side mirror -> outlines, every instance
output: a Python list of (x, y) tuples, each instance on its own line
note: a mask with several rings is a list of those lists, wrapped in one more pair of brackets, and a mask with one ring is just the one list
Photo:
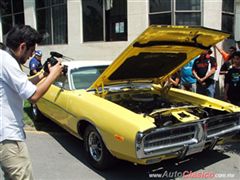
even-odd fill
[(55, 82), (55, 85), (60, 88), (63, 89), (64, 84), (65, 83), (61, 82), (57, 81), (59, 82)]

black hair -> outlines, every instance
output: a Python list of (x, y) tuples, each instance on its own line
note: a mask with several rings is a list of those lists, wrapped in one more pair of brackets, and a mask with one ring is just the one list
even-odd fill
[(207, 54), (212, 54), (213, 51), (210, 49), (208, 49), (207, 52)]
[(237, 51), (233, 53), (233, 56), (237, 56), (240, 57), (240, 51)]
[(42, 41), (42, 36), (34, 29), (31, 26), (27, 25), (17, 25), (10, 29), (10, 30), (7, 35), (6, 42), (6, 46), (13, 50), (16, 50), (19, 46), (21, 43), (25, 42), (28, 49), (33, 46), (34, 46)]
[(228, 49), (231, 49), (235, 51), (237, 50), (236, 47), (232, 46)]

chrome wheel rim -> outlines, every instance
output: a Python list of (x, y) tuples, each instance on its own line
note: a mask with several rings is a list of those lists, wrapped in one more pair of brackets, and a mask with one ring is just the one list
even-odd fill
[(89, 149), (91, 157), (96, 161), (100, 161), (102, 157), (102, 144), (99, 136), (96, 132), (92, 132), (89, 134), (88, 143)]

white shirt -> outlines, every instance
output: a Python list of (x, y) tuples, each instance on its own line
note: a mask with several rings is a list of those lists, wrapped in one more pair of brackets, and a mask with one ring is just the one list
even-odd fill
[(22, 141), (26, 138), (23, 127), (24, 127), (23, 118), (23, 100), (29, 98), (33, 95), (36, 90), (36, 86), (29, 81), (27, 76), (21, 69), (18, 63), (11, 55), (4, 51), (0, 49), (0, 143), (4, 140), (11, 140)]

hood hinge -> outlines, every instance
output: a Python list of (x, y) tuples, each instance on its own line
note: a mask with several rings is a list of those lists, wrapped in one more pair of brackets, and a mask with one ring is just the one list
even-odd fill
[(98, 87), (95, 88), (97, 93), (100, 97), (105, 98), (105, 97), (108, 93), (107, 89), (106, 91), (105, 89), (103, 81), (101, 83), (101, 93), (98, 88)]

